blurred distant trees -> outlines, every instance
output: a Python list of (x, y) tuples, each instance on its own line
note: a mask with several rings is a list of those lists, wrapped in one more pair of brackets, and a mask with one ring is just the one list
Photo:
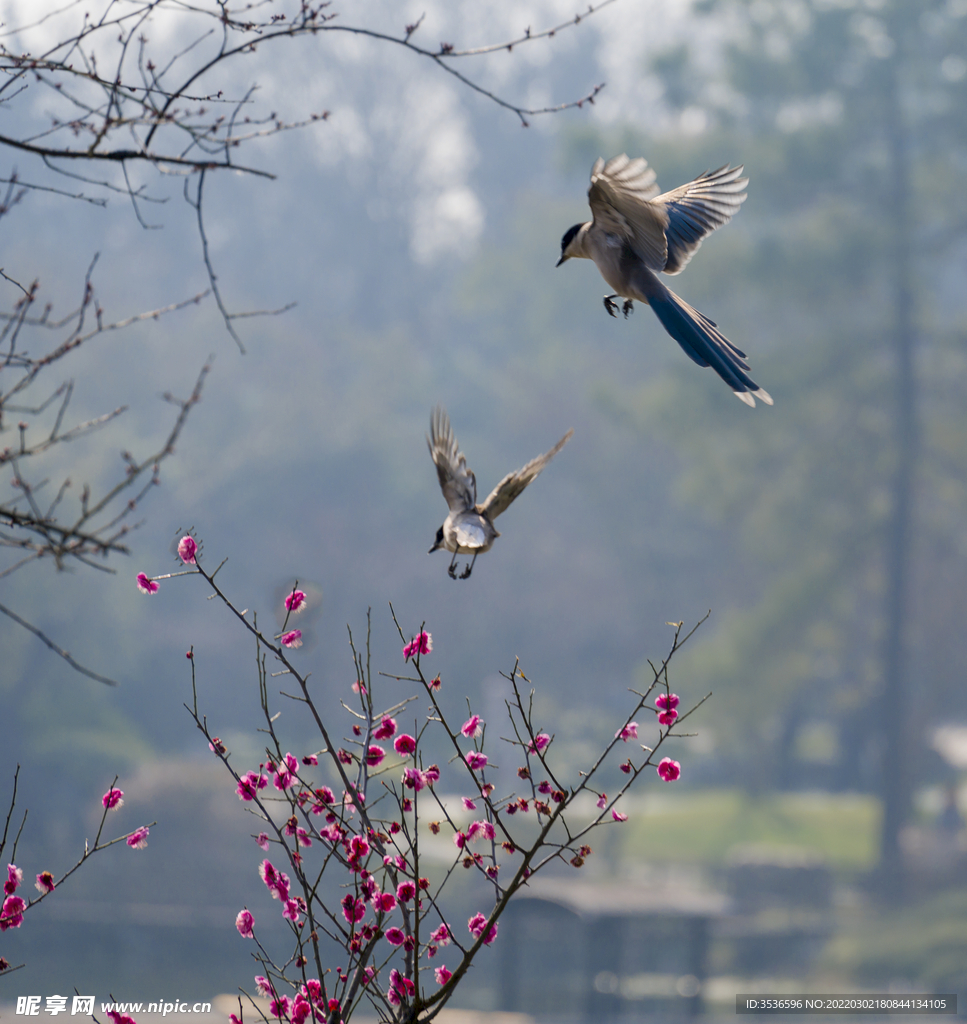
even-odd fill
[(911, 787), (923, 773), (926, 728), (944, 716), (967, 713), (963, 686), (967, 652), (962, 642), (938, 642), (961, 634), (954, 608), (963, 607), (967, 465), (967, 347), (963, 284), (967, 242), (967, 60), (967, 0), (703, 0), (695, 10), (719, 21), (729, 40), (718, 63), (681, 46), (652, 64), (666, 86), (665, 100), (686, 126), (707, 126), (703, 134), (652, 141), (645, 152), (669, 186), (702, 170), (697, 152), (747, 164), (751, 200), (716, 245), (726, 257), (707, 269), (719, 299), (707, 311), (752, 358), (754, 371), (776, 399), (776, 409), (725, 418), (717, 401), (696, 399), (694, 373), (663, 393), (624, 394), (623, 406), (650, 431), (658, 427), (689, 455), (681, 490), (737, 538), (731, 558), (756, 577), (757, 597), (745, 611), (732, 614), (692, 662), (723, 693), (728, 737), (770, 751), (771, 781), (792, 783), (797, 753), (828, 768), (817, 780), (834, 788), (870, 788), (884, 798), (882, 862), (888, 876), (899, 864), (898, 835), (909, 814)]

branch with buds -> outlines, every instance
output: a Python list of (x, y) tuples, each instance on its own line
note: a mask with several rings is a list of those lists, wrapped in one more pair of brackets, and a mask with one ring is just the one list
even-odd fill
[[(326, 720), (308, 686), (308, 674), (295, 664), (303, 633), (291, 623), (310, 603), (296, 581), (285, 600), (281, 632), (267, 636), (247, 609), (239, 610), (216, 580), (224, 562), (210, 573), (203, 567), (200, 543), (189, 533), (177, 547), (185, 569), (153, 578), (139, 574), (138, 588), (156, 595), (165, 579), (193, 576), (234, 615), (255, 642), (266, 757), (256, 766), (243, 771), (199, 709), (196, 653), (189, 649), (193, 700), (186, 708), (214, 754), (231, 774), (237, 795), (257, 821), (256, 843), (267, 854), (258, 870), (271, 898), (279, 901), (294, 945), (286, 957), (275, 956), (259, 940), (256, 919), (264, 911), (242, 908), (235, 922), (240, 935), (256, 942), (257, 991), (271, 1000), (271, 1017), (302, 1024), (308, 1019), (338, 1024), (367, 1003), (386, 1021), (432, 1020), (446, 1004), (480, 952), (497, 941), (500, 919), (511, 899), (534, 874), (557, 862), (579, 870), (592, 854), (591, 833), (627, 821), (620, 801), (647, 768), (664, 782), (675, 782), (682, 767), (662, 749), (707, 697), (682, 714), (669, 682), (669, 663), (702, 622), (686, 633), (678, 622), (668, 655), (652, 668), (648, 686), (632, 693), (630, 712), (592, 765), (569, 779), (554, 754), (554, 735), (534, 712), (534, 691), (517, 662), (505, 676), (513, 695), (506, 700), (508, 735), (488, 744), (487, 723), (467, 704), (469, 716), (461, 723), (443, 696), (444, 683), (425, 669), (434, 641), (423, 623), (410, 639), (390, 607), (407, 668), (401, 673), (373, 672), (370, 663), (371, 618), (362, 651), (349, 633), (354, 678), (341, 705), (347, 716), (345, 726)], [(296, 703), (316, 726), (320, 748), (297, 756), (280, 733), (272, 680), (283, 677), (295, 685), (279, 695)], [(462, 929), (448, 913), (447, 888), (460, 868), (477, 874), (491, 896)], [(658, 735), (652, 746), (637, 743), (640, 717), (654, 714)], [(404, 682), (416, 690), (402, 700), (377, 695), (384, 687)], [(604, 792), (603, 778), (617, 768), (625, 777), (610, 797)], [(440, 833), (449, 836), (454, 847), (440, 867)], [(517, 765), (512, 789), (496, 763)]]

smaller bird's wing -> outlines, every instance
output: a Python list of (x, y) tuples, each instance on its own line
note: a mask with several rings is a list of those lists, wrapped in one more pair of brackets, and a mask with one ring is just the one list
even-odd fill
[(437, 471), (439, 483), (451, 513), (466, 511), (476, 504), (476, 485), (474, 473), (468, 469), (464, 454), (458, 450), (458, 444), (453, 434), (447, 412), (443, 406), (438, 405), (431, 414), (430, 435), (427, 439), (428, 447)]
[(518, 471), (507, 474), (488, 496), (481, 507), (481, 511), (487, 514), (493, 519), (500, 515), (541, 472), (546, 465), (563, 447), (573, 434), (573, 428), (548, 452), (533, 459)]
[(594, 228), (619, 237), (632, 246), (649, 269), (659, 271), (663, 269), (667, 261), (667, 247), (665, 235), (668, 217), (665, 207), (652, 201), (658, 192), (655, 173), (643, 158), (630, 159), (625, 153), (606, 162), (599, 157), (592, 170), (588, 199), (593, 214)]
[(665, 235), (667, 242), (667, 258), (662, 270), (672, 276), (682, 271), (708, 234), (727, 223), (747, 197), (745, 189), (749, 179), (741, 177), (743, 166), (732, 167), (725, 165), (714, 171), (706, 172), (690, 182), (651, 200), (650, 205), (663, 210), (667, 220)]

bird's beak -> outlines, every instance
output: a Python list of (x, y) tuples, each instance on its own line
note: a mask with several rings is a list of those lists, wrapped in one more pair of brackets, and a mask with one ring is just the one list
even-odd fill
[(428, 553), (432, 553), (439, 549), (442, 546), (438, 543), (434, 543), (434, 545), (429, 549)]
[(554, 266), (558, 267), (571, 257), (566, 256), (562, 254), (562, 255), (558, 261)]

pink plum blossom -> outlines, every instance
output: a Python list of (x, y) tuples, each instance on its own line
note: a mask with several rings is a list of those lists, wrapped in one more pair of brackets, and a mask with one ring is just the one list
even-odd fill
[(406, 903), (415, 898), (417, 890), (414, 882), (408, 880), (399, 884), (397, 888), (397, 898), (400, 903)]
[(109, 791), (100, 798), (100, 802), (110, 811), (114, 810), (116, 807), (120, 807), (124, 802), (124, 790), (117, 790), (113, 785)]
[(271, 1000), (269, 1011), (271, 1016), (281, 1019), (289, 1017), (291, 1002), (288, 996), (282, 995)]
[(149, 828), (146, 826), (142, 826), (129, 836), (126, 840), (127, 845), (133, 849), (144, 849), (147, 845), (147, 838), (149, 834)]
[(462, 831), (457, 831), (453, 837), (453, 841), (458, 849), (463, 849), (468, 841), (468, 835)]
[(361, 921), (365, 917), (366, 911), (366, 905), (364, 901), (356, 898), (351, 894), (347, 893), (341, 901), (343, 915), (346, 920), (351, 924)]
[(267, 779), (259, 773), (250, 770), (250, 771), (241, 776), (237, 784), (236, 790), (238, 797), (244, 801), (251, 801), (256, 797), (258, 789), (263, 789), (267, 784)]
[(10, 928), (19, 928), (23, 922), (23, 915), (27, 905), (23, 898), (15, 895), (7, 895), (0, 909), (0, 931), (4, 931)]
[(380, 746), (373, 744), (368, 747), (365, 759), (368, 766), (375, 767), (379, 765), (383, 760), (385, 756), (385, 750)]
[[(482, 913), (478, 913), (468, 920), (468, 929), (474, 937), (479, 939), (484, 933), (487, 923), (487, 919)], [(485, 945), (491, 945), (497, 936), (497, 924), (495, 923), (487, 931), (483, 940)]]
[(681, 769), (680, 763), (665, 756), (659, 763), (657, 767), (657, 772), (662, 779), (667, 782), (675, 781), (680, 777)]
[(271, 982), (266, 977), (259, 975), (254, 977), (257, 991), (259, 995), (266, 997), (274, 994), (274, 988)]
[(433, 650), (432, 637), (429, 632), (423, 631), (412, 639), (410, 643), (404, 646), (403, 651), (405, 660), (418, 655), (427, 655)]
[(137, 574), (136, 581), (139, 591), (146, 594), (155, 594), (159, 589), (159, 584), (150, 578), (143, 572)]
[(451, 938), (450, 929), (446, 923), (442, 923), (431, 935), (431, 941), (441, 947), (449, 945)]
[(473, 738), (481, 735), (482, 731), (481, 725), (483, 724), (480, 715), (474, 714), (461, 726), (461, 731), (462, 735), (468, 738)]
[(247, 938), (254, 938), (254, 918), (250, 911), (243, 909), (238, 914), (236, 918), (235, 924), (238, 931), (241, 936)]
[(306, 596), (304, 592), (295, 588), (285, 599), (284, 604), (287, 611), (292, 614), (296, 614), (302, 611), (306, 606)]
[(43, 871), (36, 876), (35, 888), (42, 893), (48, 893), (53, 891), (55, 887), (53, 877), (50, 871)]
[(444, 985), (449, 981), (452, 976), (452, 972), (444, 964), (435, 969), (434, 973), (436, 981), (440, 985)]
[(281, 642), (284, 647), (292, 649), (297, 649), (303, 645), (302, 634), (301, 630), (296, 629), (288, 632), (282, 635)]
[(425, 786), (426, 780), (423, 772), (415, 768), (408, 768), (404, 770), (403, 780), (404, 786), (418, 793)]
[(466, 760), (469, 767), (473, 770), (479, 770), (486, 766), (488, 762), (487, 755), (477, 751), (472, 751), (466, 755)]
[(658, 719), (659, 724), (669, 726), (674, 723), (678, 716), (678, 711), (671, 709), (660, 713), (659, 712)]
[(607, 804), (607, 797), (605, 793), (601, 793), (595, 805), (600, 809), (606, 808)]
[(263, 851), (267, 851), (269, 848), (269, 836), (264, 832), (260, 832), (255, 840), (257, 844)]
[(391, 927), (385, 931), (385, 937), (388, 943), (393, 946), (399, 946), (403, 944), (405, 936), (403, 930), (398, 927)]
[(23, 871), (14, 864), (10, 863), (7, 868), (7, 873), (8, 877), (3, 886), (3, 890), (6, 895), (12, 895), (23, 881)]
[(629, 722), (615, 734), (615, 739), (619, 738), (626, 742), (630, 739), (637, 739), (638, 735), (638, 722)]
[(177, 551), (184, 564), (196, 564), (196, 554), (198, 549), (198, 545), (192, 536), (186, 535), (178, 542)]
[(416, 742), (415, 738), (407, 734), (401, 734), (394, 742), (394, 748), (399, 755), (406, 756), (413, 754), (416, 749)]
[(628, 819), (628, 815), (624, 813), (620, 812), (615, 809), (612, 809), (612, 816), (615, 822), (623, 822)]
[(373, 905), (377, 912), (384, 913), (390, 913), (397, 905), (396, 897), (392, 893), (386, 892), (376, 895), (373, 899)]
[(467, 829), (467, 838), (471, 843), (482, 837), (488, 840), (493, 840), (495, 836), (495, 830), (492, 823), (485, 821), (473, 821)]
[(299, 765), (298, 760), (291, 752), (287, 752), (282, 762), (278, 767), (275, 774), (274, 784), (276, 789), (282, 791), (290, 787), (297, 781), (296, 777)]
[(476, 810), (476, 804), (472, 798), (466, 797), (461, 797), (462, 803), (465, 810), (472, 811)]
[(528, 746), (528, 753), (536, 753), (544, 750), (549, 743), (552, 737), (545, 733), (539, 733), (530, 743)]
[(283, 918), (290, 920), (298, 925), (299, 922), (300, 905), (297, 899), (286, 899), (284, 903)]
[(680, 704), (680, 697), (676, 694), (660, 694), (655, 701), (656, 707), (660, 710), (674, 710)]
[(424, 775), (427, 785), (432, 786), (435, 782), (439, 781), (440, 775), (439, 767), (435, 764), (433, 764), (424, 771)]
[(376, 728), (373, 733), (373, 737), (378, 740), (384, 740), (392, 738), (396, 734), (397, 725), (396, 721), (390, 717), (384, 717)]

